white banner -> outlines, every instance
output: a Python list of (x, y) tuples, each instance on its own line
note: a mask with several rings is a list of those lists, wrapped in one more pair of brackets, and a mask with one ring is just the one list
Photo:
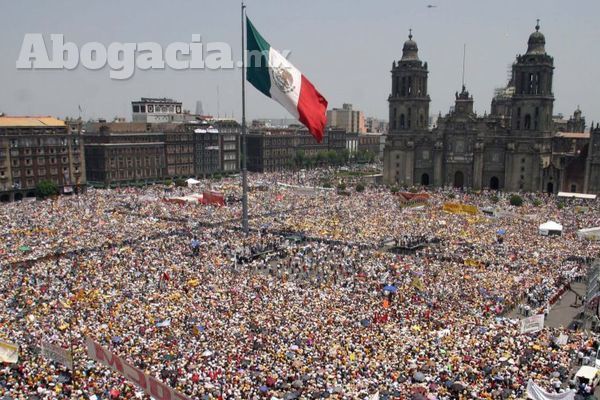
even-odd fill
[(17, 363), (18, 361), (19, 350), (19, 346), (11, 343), (5, 342), (0, 341), (0, 362), (13, 363)]
[(68, 351), (60, 347), (46, 342), (42, 342), (42, 356), (50, 360), (58, 363), (66, 367), (72, 371), (73, 369), (73, 361), (72, 354)]
[(94, 342), (91, 338), (87, 337), (86, 342), (89, 357), (107, 366), (113, 370), (119, 373), (142, 389), (147, 394), (157, 400), (189, 400), (188, 398), (169, 387), (152, 376), (144, 374), (144, 372), (127, 363), (125, 360)]
[(521, 334), (528, 333), (532, 333), (540, 331), (544, 328), (544, 314), (539, 314), (526, 318), (522, 319), (520, 323), (521, 329)]
[(560, 346), (565, 345), (568, 343), (569, 336), (563, 333), (559, 335), (560, 336), (556, 339), (555, 343)]
[(567, 392), (561, 393), (549, 393), (545, 391), (531, 380), (528, 383), (526, 392), (528, 396), (528, 399), (537, 400), (575, 400), (575, 392), (571, 390)]

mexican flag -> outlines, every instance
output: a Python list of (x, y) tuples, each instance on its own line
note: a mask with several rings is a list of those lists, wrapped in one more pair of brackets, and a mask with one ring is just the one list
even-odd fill
[(248, 81), (257, 89), (267, 96), (277, 101), (296, 118), (305, 125), (318, 142), (322, 142), (326, 120), (327, 101), (315, 88), (309, 80), (266, 41), (255, 28), (247, 17), (247, 59), (246, 76)]

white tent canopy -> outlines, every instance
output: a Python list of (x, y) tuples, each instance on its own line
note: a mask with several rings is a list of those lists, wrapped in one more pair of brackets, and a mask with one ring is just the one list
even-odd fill
[(580, 238), (584, 238), (590, 240), (600, 240), (600, 227), (595, 227), (591, 228), (588, 228), (582, 229), (577, 232), (578, 237)]
[(572, 192), (559, 192), (557, 197), (573, 198), (595, 200), (597, 196), (593, 194), (576, 193)]
[(545, 236), (554, 234), (559, 235), (561, 235), (563, 230), (563, 226), (560, 224), (554, 221), (550, 220), (539, 226), (539, 232), (540, 234)]
[(188, 187), (190, 187), (194, 185), (197, 185), (201, 182), (197, 180), (192, 178), (190, 178), (186, 180)]

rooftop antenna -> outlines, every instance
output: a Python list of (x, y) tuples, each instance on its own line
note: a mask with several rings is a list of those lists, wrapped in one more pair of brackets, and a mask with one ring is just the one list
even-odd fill
[(463, 46), (463, 55), (462, 74), (462, 86), (464, 90), (465, 84), (465, 67), (466, 49), (466, 42)]

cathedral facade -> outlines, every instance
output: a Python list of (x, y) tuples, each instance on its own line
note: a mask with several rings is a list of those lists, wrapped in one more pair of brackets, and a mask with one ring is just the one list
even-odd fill
[(558, 191), (600, 193), (600, 126), (593, 126), (586, 132), (585, 120), (578, 109), (568, 121), (556, 119), (553, 114), (554, 95), (552, 85), (555, 60), (545, 51), (545, 37), (539, 30), (539, 23), (528, 39), (527, 53), (518, 56), (512, 66), (511, 78), (506, 87), (495, 92), (489, 115), (479, 116), (474, 113), (473, 98), (465, 88), (455, 94), (455, 104), (446, 116), (439, 115), (434, 128), (429, 125), (428, 64), (419, 59), (417, 43), (412, 39), (412, 33), (404, 44), (402, 58), (392, 65), (392, 90), (389, 96), (389, 131), (384, 152), (384, 180), (387, 184), (405, 187), (418, 186), (451, 186), (464, 188), (558, 193)]

